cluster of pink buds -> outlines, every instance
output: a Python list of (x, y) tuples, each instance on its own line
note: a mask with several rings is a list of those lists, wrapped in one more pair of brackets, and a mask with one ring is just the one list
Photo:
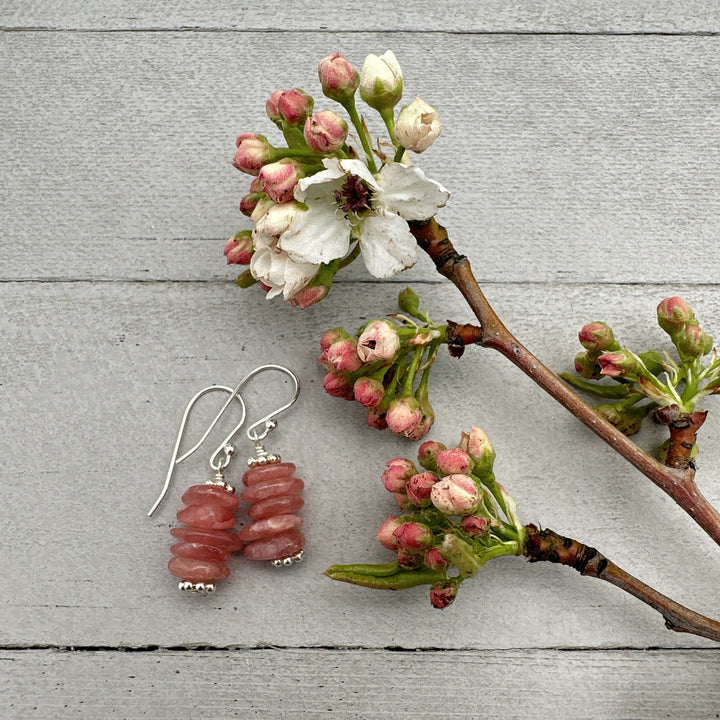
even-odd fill
[(323, 384), (326, 392), (333, 396), (356, 401), (366, 409), (368, 425), (378, 429), (390, 428), (396, 435), (418, 440), (426, 435), (434, 421), (434, 413), (428, 397), (428, 388), (430, 372), (440, 344), (447, 343), (447, 325), (435, 325), (418, 308), (418, 297), (409, 287), (400, 293), (399, 306), (406, 314), (394, 314), (388, 319), (374, 320), (363, 326), (354, 337), (341, 328), (330, 329), (320, 338), (321, 354), (318, 359), (326, 371)]
[(430, 584), (430, 598), (432, 606), (442, 609), (454, 601), (461, 582), (477, 574), (487, 560), (503, 555), (522, 554), (527, 531), (517, 516), (514, 500), (495, 479), (493, 472), (495, 452), (485, 432), (473, 426), (469, 433), (463, 432), (459, 444), (451, 448), (434, 441), (427, 441), (420, 446), (418, 454), (419, 469), (410, 459), (398, 458), (388, 461), (382, 480), (384, 487), (394, 495), (402, 511), (400, 515), (392, 514), (377, 531), (378, 542), (398, 556), (395, 564), (376, 566), (336, 566), (327, 572), (331, 577), (371, 587), (398, 589), (420, 584)]
[[(652, 413), (655, 419), (665, 423), (693, 413), (697, 403), (703, 396), (720, 393), (720, 362), (711, 337), (701, 329), (693, 311), (681, 297), (668, 297), (657, 306), (657, 322), (669, 336), (676, 351), (677, 359), (673, 359), (667, 352), (661, 354), (654, 349), (636, 354), (617, 342), (609, 326), (600, 322), (589, 323), (580, 330), (579, 339), (585, 349), (575, 358), (575, 368), (582, 380), (564, 373), (562, 377), (573, 385), (607, 401), (596, 406), (596, 410), (627, 435), (635, 434), (640, 430), (643, 420)], [(612, 383), (602, 382), (606, 377), (612, 379)]]
[[(325, 298), (339, 269), (362, 255), (369, 272), (379, 278), (389, 277), (414, 264), (417, 246), (408, 225), (405, 233), (399, 221), (428, 220), (447, 200), (449, 193), (408, 162), (406, 150), (420, 153), (430, 146), (441, 131), (436, 111), (419, 97), (394, 115), (403, 91), (402, 71), (391, 50), (380, 56), (368, 55), (360, 72), (338, 52), (322, 59), (317, 67), (322, 94), (340, 105), (347, 119), (330, 109), (316, 111), (313, 97), (300, 88), (274, 90), (265, 104), (266, 114), (283, 136), (279, 143), (259, 133), (244, 132), (237, 136), (233, 166), (253, 178), (239, 210), (253, 222), (254, 230), (240, 232), (227, 242), (224, 253), (228, 263), (249, 266), (236, 281), (244, 288), (259, 283), (270, 298), (280, 293), (295, 306), (305, 308)], [(357, 92), (370, 108), (378, 112), (385, 123), (395, 155), (387, 158), (373, 140), (355, 105)], [(348, 143), (351, 124), (362, 148), (360, 152)]]

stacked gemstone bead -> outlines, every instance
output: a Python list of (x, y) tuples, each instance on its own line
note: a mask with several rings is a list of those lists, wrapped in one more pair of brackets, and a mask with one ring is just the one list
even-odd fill
[(231, 553), (243, 547), (238, 535), (230, 530), (235, 524), (234, 514), (240, 502), (230, 487), (214, 484), (192, 485), (181, 498), (186, 506), (177, 513), (177, 518), (186, 526), (171, 529), (171, 534), (181, 541), (170, 547), (174, 557), (168, 563), (169, 572), (181, 579), (180, 589), (206, 593), (215, 591), (214, 581), (226, 578), (230, 574), (226, 563)]
[(278, 462), (264, 465), (259, 465), (247, 471), (243, 477), (243, 482), (246, 487), (241, 494), (242, 499), (251, 504), (249, 515), (254, 521), (242, 529), (239, 535), (240, 540), (248, 543), (245, 547), (244, 554), (249, 558), (255, 560), (270, 560), (276, 565), (288, 565), (301, 559), (306, 537), (298, 530), (302, 525), (302, 519), (295, 514), (305, 504), (300, 494), (305, 486), (303, 480), (294, 476), (297, 467), (292, 463)]

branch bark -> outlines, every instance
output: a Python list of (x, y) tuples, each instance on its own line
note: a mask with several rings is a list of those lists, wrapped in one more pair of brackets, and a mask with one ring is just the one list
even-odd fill
[(482, 332), (478, 344), (496, 350), (506, 357), (583, 423), (665, 492), (697, 522), (716, 543), (720, 544), (720, 514), (702, 495), (695, 484), (693, 467), (689, 463), (684, 467), (667, 467), (643, 451), (577, 395), (518, 341), (502, 322), (484, 295), (473, 275), (468, 259), (457, 252), (448, 237), (447, 230), (432, 219), (424, 222), (411, 222), (410, 227), (420, 247), (427, 252), (441, 274), (453, 282), (465, 299), (479, 321)]
[(573, 568), (583, 575), (592, 576), (610, 583), (632, 595), (662, 614), (667, 628), (677, 632), (685, 632), (720, 642), (720, 622), (702, 615), (678, 603), (642, 582), (616, 565), (594, 548), (583, 544), (573, 539), (562, 536), (549, 529), (539, 530), (535, 525), (525, 525), (528, 535), (525, 554), (531, 562), (546, 561), (563, 564)]

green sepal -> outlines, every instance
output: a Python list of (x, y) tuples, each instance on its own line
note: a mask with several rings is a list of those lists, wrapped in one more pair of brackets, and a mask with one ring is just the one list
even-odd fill
[(235, 282), (239, 287), (244, 288), (249, 288), (259, 281), (253, 277), (249, 269), (247, 269), (242, 273), (238, 276)]
[(427, 318), (419, 309), (419, 297), (412, 288), (407, 287), (399, 293), (398, 300), (398, 306), (403, 312), (425, 323), (429, 322)]
[(657, 376), (665, 370), (663, 366), (665, 359), (657, 350), (650, 350), (649, 351), (638, 353), (638, 357), (642, 360), (649, 372), (656, 376)]

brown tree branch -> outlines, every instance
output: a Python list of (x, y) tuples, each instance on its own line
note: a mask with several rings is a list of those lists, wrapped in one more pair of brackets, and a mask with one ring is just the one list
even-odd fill
[(511, 361), (563, 406), (664, 491), (698, 523), (716, 542), (720, 545), (720, 514), (700, 493), (694, 481), (694, 470), (689, 462), (684, 468), (667, 467), (643, 451), (577, 395), (517, 340), (501, 321), (482, 292), (474, 276), (468, 259), (456, 252), (445, 229), (432, 219), (425, 222), (411, 222), (410, 227), (420, 247), (428, 253), (440, 273), (452, 281), (464, 297), (480, 323), (482, 335), (477, 344), (497, 350)]
[(525, 525), (528, 535), (524, 554), (532, 561), (548, 561), (563, 564), (573, 568), (583, 575), (593, 576), (610, 583), (639, 599), (663, 615), (666, 626), (673, 631), (690, 633), (720, 642), (720, 622), (706, 617), (678, 603), (637, 579), (613, 563), (594, 548), (560, 535), (549, 529), (539, 530), (535, 525)]

